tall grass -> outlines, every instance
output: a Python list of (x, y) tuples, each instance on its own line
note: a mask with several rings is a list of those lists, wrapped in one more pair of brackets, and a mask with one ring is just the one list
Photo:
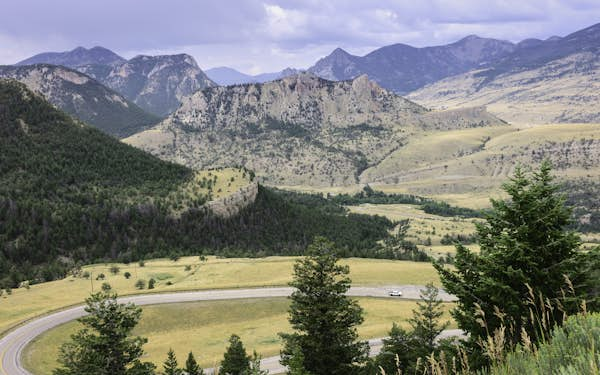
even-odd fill
[[(487, 334), (485, 338), (477, 341), (482, 353), (488, 358), (491, 364), (488, 368), (472, 370), (469, 365), (469, 357), (463, 346), (456, 342), (456, 354), (449, 358), (447, 352), (433, 353), (423, 360), (420, 357), (415, 375), (503, 375), (524, 374), (543, 375), (555, 374), (566, 375), (580, 375), (587, 374), (600, 375), (600, 313), (589, 314), (584, 300), (578, 300), (571, 282), (565, 275), (565, 287), (560, 294), (560, 298), (550, 299), (536, 292), (528, 285), (528, 295), (525, 301), (530, 315), (521, 318), (520, 325), (495, 306), (494, 315), (503, 323), (493, 331), (489, 329), (484, 311), (477, 304), (478, 321)], [(520, 327), (519, 342), (513, 344), (508, 337), (515, 337), (516, 327)], [(577, 313), (571, 316), (567, 313), (574, 303), (578, 304)], [(398, 366), (397, 375), (406, 375)], [(381, 370), (381, 375), (387, 375)]]

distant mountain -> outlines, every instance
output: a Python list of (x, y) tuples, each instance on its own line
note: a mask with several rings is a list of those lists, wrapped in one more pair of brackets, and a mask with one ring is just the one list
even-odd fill
[(149, 151), (161, 157), (196, 168), (243, 165), (254, 170), (266, 182), (276, 184), (340, 185), (357, 183), (364, 169), (379, 162), (402, 145), (411, 133), (435, 129), (453, 129), (502, 123), (482, 110), (473, 112), (469, 118), (458, 113), (443, 115), (430, 111), (380, 87), (363, 75), (353, 80), (340, 82), (327, 81), (307, 72), (270, 82), (210, 88), (197, 92), (185, 99), (180, 108), (159, 125), (147, 131), (129, 137), (125, 141)]
[(600, 83), (598, 79), (600, 72), (600, 23), (562, 38), (554, 37), (544, 40), (526, 40), (518, 44), (513, 52), (497, 60), (485, 67), (447, 78), (410, 94), (412, 99), (425, 105), (437, 108), (454, 108), (463, 106), (482, 105), (488, 106), (490, 111), (509, 121), (527, 123), (572, 122), (600, 122)]
[(141, 55), (107, 69), (93, 65), (80, 66), (77, 69), (88, 74), (104, 84), (120, 93), (147, 111), (156, 115), (164, 117), (176, 109), (180, 104), (182, 98), (189, 95), (198, 90), (215, 85), (198, 66), (193, 57), (186, 54), (151, 56)]
[(517, 47), (511, 42), (474, 36), (469, 36), (454, 43), (441, 46), (418, 48), (403, 44), (396, 44), (380, 48), (364, 56), (358, 56), (352, 55), (339, 48), (333, 51), (330, 55), (319, 60), (314, 66), (310, 67), (308, 71), (329, 80), (348, 80), (364, 74), (385, 88), (400, 94), (404, 94), (444, 78), (468, 71), (474, 68), (484, 66), (514, 51)]
[(25, 65), (41, 63), (67, 66), (86, 74), (119, 93), (145, 110), (157, 116), (165, 117), (179, 106), (182, 97), (189, 95), (197, 90), (216, 85), (201, 70), (192, 56), (185, 54), (158, 56), (139, 56), (126, 60), (109, 50), (102, 47), (95, 47), (89, 50), (79, 47), (69, 52), (55, 52), (40, 54), (20, 62), (16, 65)]
[(104, 65), (113, 66), (125, 62), (126, 60), (120, 56), (109, 50), (99, 46), (97, 46), (90, 49), (79, 47), (67, 52), (56, 52), (42, 53), (19, 62), (15, 65), (22, 65), (45, 64), (60, 65), (75, 68), (80, 66), (93, 64), (98, 65)]
[(94, 126), (107, 133), (117, 137), (124, 137), (140, 131), (158, 122), (159, 118), (146, 112), (113, 90), (109, 89), (90, 77), (75, 70), (62, 66), (38, 64), (23, 66), (0, 66), (0, 78), (14, 79), (26, 84), (28, 88), (41, 94), (51, 103), (62, 110), (87, 123)]
[(256, 75), (250, 75), (242, 73), (232, 68), (226, 67), (217, 67), (206, 70), (206, 73), (209, 78), (221, 86), (226, 86), (238, 84), (253, 83), (263, 83), (279, 79), (300, 73), (300, 70), (291, 68), (287, 68), (279, 72), (271, 73), (264, 73)]
[(225, 86), (237, 84), (251, 83), (256, 82), (253, 76), (242, 73), (232, 68), (226, 67), (214, 67), (216, 68), (207, 69), (205, 72), (208, 77), (217, 84), (221, 86)]

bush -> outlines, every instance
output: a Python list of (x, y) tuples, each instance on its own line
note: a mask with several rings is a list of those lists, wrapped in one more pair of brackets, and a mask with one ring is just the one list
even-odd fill
[(103, 280), (105, 279), (105, 275), (102, 273), (101, 273), (97, 275), (96, 280)]
[(118, 274), (120, 272), (120, 268), (118, 266), (114, 266), (114, 265), (110, 267), (110, 272), (114, 275)]
[(520, 346), (513, 352), (508, 354), (504, 362), (491, 368), (489, 374), (493, 375), (526, 374), (540, 375), (547, 374), (598, 374), (600, 370), (600, 313), (586, 315), (580, 314), (569, 317), (562, 327), (554, 329), (548, 342), (543, 343), (536, 349), (526, 345)]
[(154, 289), (155, 285), (155, 279), (151, 278), (148, 283), (148, 289)]
[(145, 267), (145, 262), (144, 260), (140, 260), (138, 263), (139, 267)]
[(135, 287), (140, 290), (144, 289), (146, 285), (145, 281), (141, 279), (139, 280), (135, 283)]
[(127, 272), (124, 273), (124, 277), (127, 279), (129, 279), (131, 277), (131, 273), (127, 271)]
[(111, 285), (107, 282), (104, 282), (101, 287), (102, 291), (107, 292), (111, 290), (112, 289)]
[(190, 271), (191, 269), (191, 265), (187, 265), (184, 267), (185, 271)]
[(90, 275), (90, 272), (89, 271), (85, 271), (82, 273), (82, 277), (86, 279), (89, 279)]

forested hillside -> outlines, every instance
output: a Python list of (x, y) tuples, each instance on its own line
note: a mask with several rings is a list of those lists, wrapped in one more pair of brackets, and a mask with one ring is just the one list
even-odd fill
[(225, 219), (211, 214), (203, 205), (210, 194), (210, 183), (206, 182), (192, 187), (194, 172), (187, 168), (160, 160), (102, 133), (96, 129), (73, 120), (19, 83), (12, 81), (0, 81), (0, 276), (0, 286), (13, 286), (22, 280), (43, 281), (60, 277), (79, 263), (110, 259), (132, 261), (141, 258), (195, 253), (242, 254), (299, 254), (315, 235), (327, 235), (350, 254), (361, 255), (376, 246), (376, 241), (386, 237), (393, 224), (386, 219), (361, 215), (347, 215), (343, 208), (314, 199), (304, 201), (301, 195), (282, 194), (260, 187), (257, 200), (235, 216)]

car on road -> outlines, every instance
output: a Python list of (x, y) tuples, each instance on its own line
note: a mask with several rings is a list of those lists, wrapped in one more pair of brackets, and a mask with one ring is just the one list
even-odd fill
[(403, 295), (401, 291), (397, 290), (393, 290), (388, 292), (389, 296), (394, 296), (401, 297)]

